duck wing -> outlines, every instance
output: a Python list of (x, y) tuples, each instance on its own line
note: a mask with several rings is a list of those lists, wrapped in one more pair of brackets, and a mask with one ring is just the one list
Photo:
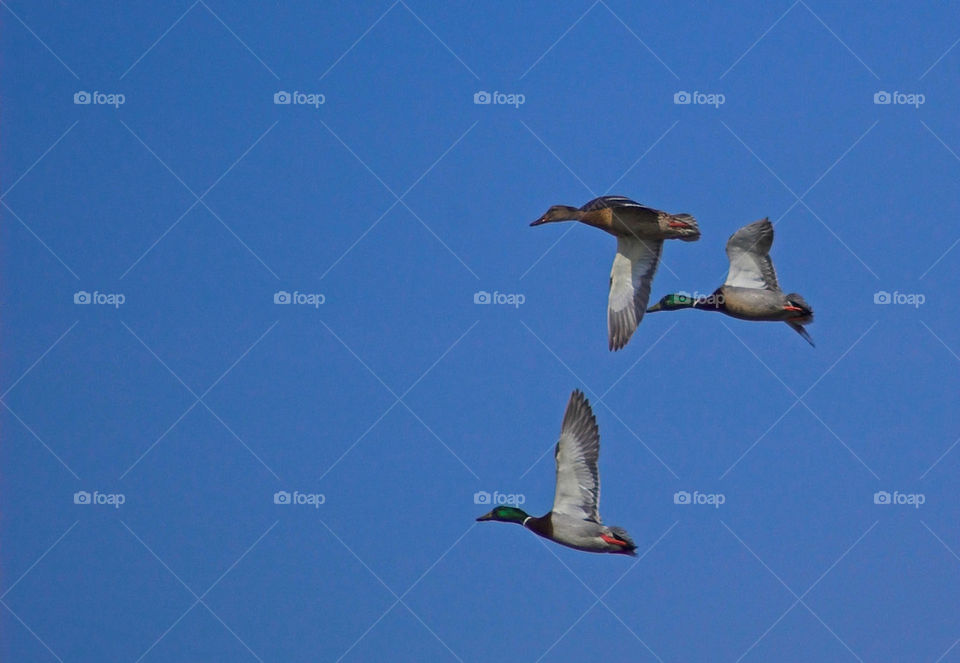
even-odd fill
[(617, 251), (611, 272), (608, 305), (608, 330), (610, 350), (619, 350), (626, 345), (642, 319), (647, 307), (653, 278), (658, 266), (663, 244), (662, 240), (641, 239), (633, 236), (620, 236), (618, 240)]
[(726, 246), (726, 251), (730, 264), (730, 268), (725, 283), (729, 286), (780, 291), (772, 260), (769, 255), (774, 235), (773, 226), (767, 217), (741, 228), (730, 237)]
[(589, 402), (581, 391), (575, 389), (570, 398), (564, 416), (560, 438), (555, 449), (556, 473), (556, 492), (552, 511), (579, 519), (602, 523), (598, 511), (600, 487), (598, 470), (599, 442), (598, 427)]
[(638, 208), (638, 209), (655, 211), (631, 199), (621, 196), (602, 196), (589, 201), (580, 208), (581, 211), (591, 211), (610, 208)]

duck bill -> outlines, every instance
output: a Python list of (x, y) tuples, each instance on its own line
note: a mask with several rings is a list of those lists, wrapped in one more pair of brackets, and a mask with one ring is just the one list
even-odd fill
[(646, 309), (647, 314), (648, 313), (662, 311), (663, 309), (660, 303), (661, 302), (659, 302), (654, 305)]
[(529, 224), (531, 227), (541, 225), (548, 222), (545, 216), (543, 216), (534, 221)]
[(493, 520), (493, 511), (476, 518), (476, 521), (480, 522), (482, 521), (486, 521)]

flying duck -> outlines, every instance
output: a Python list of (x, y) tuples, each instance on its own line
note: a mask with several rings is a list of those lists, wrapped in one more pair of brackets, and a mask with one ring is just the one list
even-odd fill
[(652, 281), (659, 262), (664, 239), (698, 240), (701, 233), (694, 217), (688, 214), (671, 214), (645, 206), (623, 196), (603, 196), (590, 201), (579, 208), (562, 205), (551, 206), (545, 214), (529, 225), (534, 226), (552, 222), (575, 220), (605, 231), (617, 237), (617, 251), (611, 272), (608, 305), (609, 350), (615, 351), (625, 346), (641, 321), (648, 303)]
[(813, 322), (813, 311), (800, 294), (792, 293), (784, 294), (780, 289), (769, 252), (773, 242), (774, 228), (767, 217), (741, 228), (731, 236), (726, 245), (726, 252), (731, 265), (725, 283), (710, 296), (694, 298), (684, 294), (668, 294), (646, 312), (692, 308), (701, 310), (718, 311), (739, 319), (755, 321), (784, 321), (813, 346), (813, 340), (803, 326)]
[(519, 524), (540, 536), (569, 547), (587, 552), (635, 555), (636, 545), (622, 528), (604, 526), (598, 512), (600, 486), (598, 470), (599, 440), (598, 426), (589, 402), (581, 391), (575, 390), (571, 395), (564, 415), (560, 437), (555, 449), (556, 473), (556, 492), (552, 510), (542, 517), (533, 517), (518, 508), (500, 505), (475, 520), (507, 522)]

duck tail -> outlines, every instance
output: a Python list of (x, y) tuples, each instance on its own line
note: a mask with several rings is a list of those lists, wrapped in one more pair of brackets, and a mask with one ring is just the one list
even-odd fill
[(694, 216), (685, 213), (675, 214), (670, 215), (670, 223), (675, 223), (680, 225), (683, 229), (683, 234), (678, 238), (687, 241), (695, 241), (700, 238), (701, 233), (697, 221)]
[(619, 527), (610, 527), (611, 534), (619, 540), (624, 542), (622, 553), (625, 554), (635, 555), (635, 553), (637, 546), (625, 530)]
[(804, 315), (794, 320), (796, 322), (803, 324), (809, 324), (813, 322), (814, 313), (812, 309), (802, 296), (796, 293), (790, 293), (786, 295), (787, 300), (799, 308), (803, 309)]

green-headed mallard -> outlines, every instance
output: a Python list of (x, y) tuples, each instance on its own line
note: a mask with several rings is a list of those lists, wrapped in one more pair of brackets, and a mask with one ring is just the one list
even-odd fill
[(617, 252), (611, 273), (608, 306), (609, 350), (619, 350), (626, 345), (643, 317), (649, 298), (652, 281), (660, 259), (664, 239), (676, 239), (694, 241), (700, 238), (700, 233), (696, 220), (689, 214), (671, 214), (647, 207), (623, 196), (604, 196), (590, 201), (579, 208), (560, 205), (551, 206), (544, 215), (529, 225), (534, 226), (552, 222), (574, 220), (599, 228), (617, 237)]
[(774, 231), (768, 217), (741, 228), (730, 237), (726, 246), (730, 267), (725, 283), (710, 296), (696, 298), (683, 294), (673, 294), (665, 296), (646, 312), (691, 308), (721, 312), (740, 319), (755, 321), (784, 321), (813, 346), (813, 341), (803, 326), (813, 322), (813, 311), (800, 294), (792, 293), (784, 294), (780, 289), (769, 253), (773, 241)]
[(490, 520), (520, 524), (538, 535), (563, 545), (583, 551), (601, 553), (635, 554), (636, 545), (622, 528), (604, 526), (598, 512), (600, 486), (598, 470), (599, 440), (598, 427), (589, 402), (581, 391), (575, 389), (570, 398), (563, 419), (561, 434), (555, 449), (556, 473), (556, 492), (552, 510), (544, 516), (534, 517), (517, 508), (509, 506), (498, 506), (485, 515), (478, 517), (477, 522)]

